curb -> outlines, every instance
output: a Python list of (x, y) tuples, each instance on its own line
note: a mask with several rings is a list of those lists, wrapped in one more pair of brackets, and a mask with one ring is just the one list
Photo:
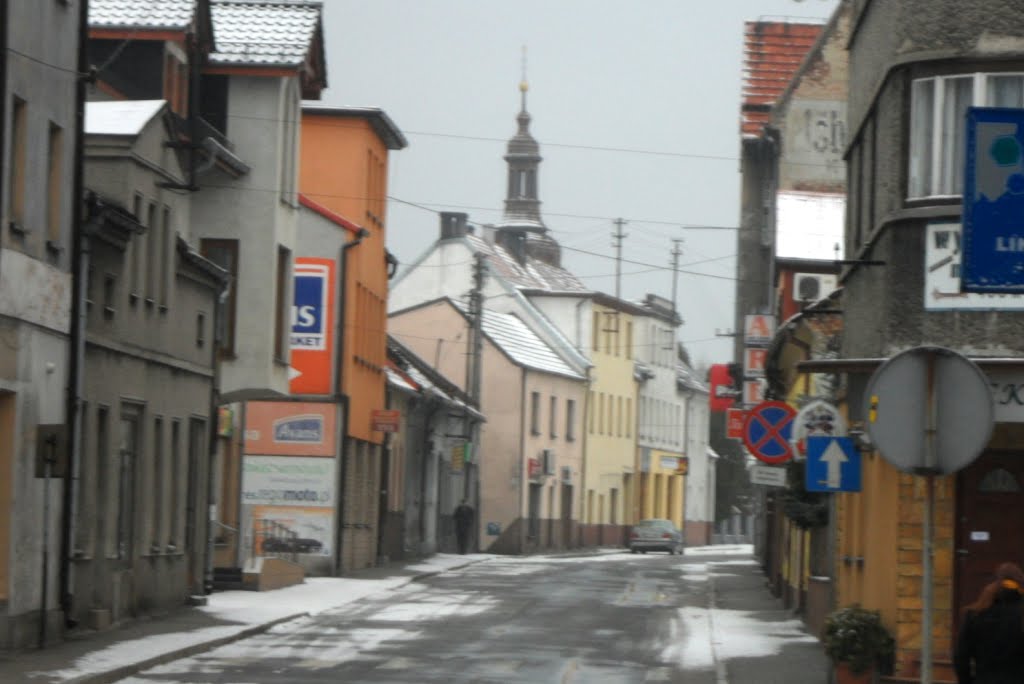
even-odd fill
[(198, 643), (154, 656), (141, 661), (120, 666), (111, 670), (84, 675), (65, 680), (65, 684), (109, 684), (155, 666), (215, 649), (215, 648), (265, 632), (277, 625), (311, 615), (307, 611), (275, 619), (268, 622), (247, 627), (234, 634)]
[[(263, 633), (278, 625), (294, 620), (311, 616), (310, 612), (301, 612), (243, 628), (236, 633), (197, 643), (150, 657), (144, 660), (120, 666), (111, 670), (87, 674), (65, 680), (65, 684), (109, 684), (159, 665), (213, 650), (219, 647)], [(489, 560), (485, 558), (473, 560), (440, 570), (426, 571), (409, 577), (408, 581), (395, 587), (400, 588), (421, 580), (455, 570), (459, 570)], [(377, 593), (383, 593), (394, 589), (386, 589)]]

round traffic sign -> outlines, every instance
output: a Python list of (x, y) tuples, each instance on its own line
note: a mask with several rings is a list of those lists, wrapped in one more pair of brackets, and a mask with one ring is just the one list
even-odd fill
[(994, 411), (989, 381), (979, 368), (967, 358), (950, 349), (932, 346), (923, 346), (907, 350), (893, 357), (880, 366), (869, 380), (865, 397), (864, 414), (869, 435), (883, 457), (897, 469), (908, 472), (949, 474), (969, 465), (985, 447), (991, 437)]
[(790, 460), (793, 454), (790, 438), (796, 411), (786, 403), (775, 401), (764, 401), (748, 411), (744, 424), (742, 439), (747, 448), (754, 457), (768, 464), (778, 464)]

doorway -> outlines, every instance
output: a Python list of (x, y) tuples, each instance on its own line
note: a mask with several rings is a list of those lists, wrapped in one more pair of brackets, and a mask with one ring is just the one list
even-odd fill
[(955, 541), (956, 572), (954, 630), (958, 629), (963, 608), (974, 601), (983, 587), (992, 580), (995, 567), (1004, 562), (1014, 562), (1024, 567), (1024, 537), (1020, 533), (1020, 521), (1015, 514), (1024, 508), (1024, 453), (1012, 451), (990, 451), (985, 453), (958, 474), (956, 503), (957, 519)]

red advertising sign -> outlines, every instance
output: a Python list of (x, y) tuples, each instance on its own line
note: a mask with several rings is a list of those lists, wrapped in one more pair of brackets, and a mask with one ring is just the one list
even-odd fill
[(536, 458), (528, 458), (528, 478), (532, 480), (535, 479), (540, 478), (542, 473), (542, 464), (540, 459)]
[(248, 402), (245, 406), (245, 453), (256, 455), (335, 456), (336, 404), (330, 403), (296, 402)]
[(726, 415), (726, 437), (733, 439), (742, 439), (744, 422), (746, 417), (746, 412), (741, 409), (732, 408), (727, 410)]
[(292, 325), (290, 337), (291, 362), (290, 393), (300, 394), (326, 395), (331, 393), (332, 383), (332, 361), (334, 349), (335, 305), (335, 261), (331, 259), (308, 257), (295, 258), (294, 269), (294, 298), (292, 310)]
[(763, 384), (761, 380), (756, 379), (743, 381), (743, 403), (748, 406), (752, 406), (764, 401)]
[(724, 411), (733, 406), (734, 399), (731, 394), (732, 390), (732, 380), (728, 368), (728, 364), (713, 364), (710, 369), (709, 376), (710, 386), (711, 390), (710, 395), (710, 410), (714, 412), (719, 412)]
[(398, 410), (371, 410), (371, 430), (383, 432), (392, 433), (399, 431), (400, 413)]

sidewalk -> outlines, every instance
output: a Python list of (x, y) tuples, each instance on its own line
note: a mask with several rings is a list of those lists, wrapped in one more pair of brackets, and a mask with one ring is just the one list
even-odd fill
[(304, 584), (268, 592), (230, 591), (211, 593), (207, 606), (181, 609), (157, 618), (139, 620), (113, 630), (73, 635), (65, 642), (46, 648), (0, 657), (0, 681), (5, 684), (70, 682), (76, 684), (106, 684), (159, 664), (197, 653), (265, 631), (277, 624), (346, 605), (370, 595), (399, 588), (419, 579), (492, 558), (490, 554), (438, 554), (426, 559), (366, 569), (341, 578), (308, 578)]

